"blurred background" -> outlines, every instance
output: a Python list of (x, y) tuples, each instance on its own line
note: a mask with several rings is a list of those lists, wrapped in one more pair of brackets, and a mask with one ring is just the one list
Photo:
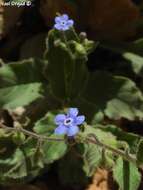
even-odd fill
[[(87, 32), (89, 38), (91, 39), (103, 41), (127, 41), (135, 39), (142, 35), (142, 29), (143, 25), (142, 16), (143, 0), (117, 0), (119, 1), (111, 0), (68, 0), (30, 0), (31, 4), (30, 6), (7, 6), (3, 4), (6, 0), (0, 0), (0, 57), (6, 61), (13, 61), (29, 57), (37, 56), (41, 57), (44, 47), (43, 40), (48, 31), (53, 25), (54, 18), (57, 12), (61, 13), (65, 13), (69, 14), (71, 18), (75, 20), (75, 26), (77, 30)], [(34, 44), (38, 44), (38, 46), (32, 45)]]
[[(68, 0), (31, 0), (31, 5), (25, 6), (12, 6), (6, 5), (4, 0), (0, 0), (0, 58), (6, 63), (19, 60), (26, 59), (31, 57), (42, 58), (45, 47), (45, 38), (49, 29), (53, 28), (54, 18), (57, 13), (67, 13), (71, 18), (75, 20), (75, 27), (77, 31), (82, 32), (82, 31), (86, 32), (89, 39), (102, 42), (100, 44), (119, 44), (123, 42), (132, 42), (142, 37), (143, 33), (143, 17), (142, 13), (143, 7), (143, 0)], [(55, 173), (50, 173), (52, 174), (45, 175), (28, 185), (9, 187), (0, 187), (0, 190), (70, 190), (69, 187), (62, 188)], [(103, 46), (99, 46), (93, 54), (89, 58), (88, 66), (90, 71), (100, 68), (108, 67), (112, 65), (113, 66), (108, 69), (115, 70), (114, 66), (112, 64), (115, 60), (119, 62), (121, 57), (117, 54), (112, 53)], [(89, 186), (81, 189), (94, 190), (116, 190), (116, 185), (114, 184), (109, 171), (100, 168), (96, 173)], [(142, 125), (136, 125), (135, 132), (133, 127), (131, 131), (138, 133), (142, 133)], [(115, 69), (119, 72), (120, 72), (119, 68)], [(143, 190), (142, 183), (140, 189)]]

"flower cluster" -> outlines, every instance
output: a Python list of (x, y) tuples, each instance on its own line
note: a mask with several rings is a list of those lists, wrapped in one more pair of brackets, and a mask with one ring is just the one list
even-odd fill
[(55, 23), (54, 28), (61, 31), (65, 31), (68, 30), (73, 26), (74, 22), (71, 18), (70, 20), (67, 14), (63, 14), (63, 15), (55, 17)]
[(81, 125), (85, 120), (85, 116), (83, 115), (78, 116), (78, 112), (79, 112), (77, 108), (70, 108), (65, 116), (65, 114), (58, 114), (55, 118), (55, 122), (57, 126), (58, 124), (58, 126), (55, 130), (55, 134), (62, 135), (62, 134), (66, 134), (68, 136), (74, 136), (79, 132), (79, 128), (78, 125)]

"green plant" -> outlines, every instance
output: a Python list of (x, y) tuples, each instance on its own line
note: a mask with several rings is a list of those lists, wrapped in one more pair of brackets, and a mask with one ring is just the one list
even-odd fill
[[(87, 67), (88, 55), (95, 50), (99, 43), (94, 42), (87, 39), (84, 33), (78, 35), (72, 27), (64, 31), (53, 29), (49, 32), (46, 41), (46, 49), (42, 60), (32, 59), (6, 64), (4, 62), (0, 68), (0, 108), (7, 111), (13, 119), (13, 123), (9, 126), (5, 121), (1, 121), (0, 127), (0, 184), (10, 184), (30, 181), (37, 176), (44, 170), (48, 170), (53, 162), (59, 160), (57, 163), (58, 167), (58, 173), (64, 184), (70, 183), (71, 184), (84, 183), (86, 178), (91, 177), (98, 167), (104, 167), (113, 171), (113, 176), (122, 190), (137, 190), (141, 180), (141, 175), (138, 168), (142, 168), (143, 161), (142, 157), (143, 147), (142, 142), (143, 140), (141, 136), (125, 132), (117, 126), (111, 123), (119, 121), (123, 118), (133, 121), (136, 119), (143, 120), (143, 96), (141, 87), (136, 85), (136, 82), (124, 75), (117, 75), (117, 72), (109, 72), (108, 69), (104, 70), (97, 70), (94, 72), (89, 72)], [(66, 112), (69, 107), (77, 107), (86, 118), (85, 122), (79, 127), (79, 131), (72, 139), (63, 135), (59, 135), (54, 133), (56, 126), (54, 120), (57, 114)], [(135, 75), (142, 73), (142, 59), (131, 53), (124, 53), (123, 55), (126, 59), (131, 60), (132, 67)], [(109, 122), (105, 122), (105, 118), (108, 118)], [(22, 113), (18, 110), (24, 108)], [(67, 176), (63, 180), (62, 176)], [(78, 176), (73, 178), (70, 176)], [(78, 158), (77, 154), (81, 155)]]

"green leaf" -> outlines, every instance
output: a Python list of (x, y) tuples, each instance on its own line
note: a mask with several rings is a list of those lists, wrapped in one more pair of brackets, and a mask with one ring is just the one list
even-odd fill
[(13, 109), (20, 106), (25, 106), (29, 104), (35, 100), (39, 98), (42, 98), (41, 89), (42, 91), (42, 85), (39, 83), (30, 83), (32, 84), (15, 85), (11, 87), (0, 88), (0, 107), (2, 108), (9, 109)]
[(43, 82), (46, 80), (43, 74), (44, 72), (45, 63), (42, 61), (40, 60), (28, 59), (26, 60), (21, 61), (17, 62), (13, 62), (8, 64), (6, 64), (1, 67), (0, 68), (0, 88), (7, 87), (11, 87), (15, 85), (16, 85), (39, 82)]
[(143, 140), (141, 140), (138, 147), (137, 156), (137, 164), (140, 164), (138, 165), (143, 166)]
[(16, 145), (20, 145), (24, 143), (26, 138), (24, 134), (21, 132), (15, 132), (12, 137), (13, 141)]
[(83, 168), (87, 176), (92, 176), (95, 172), (98, 167), (100, 167), (100, 166), (102, 159), (102, 151), (100, 147), (96, 145), (90, 144), (84, 144), (84, 150), (83, 159), (84, 163)]
[[(44, 163), (46, 164), (50, 164), (64, 156), (67, 151), (67, 144), (63, 141), (59, 141), (61, 142), (56, 141), (48, 142), (49, 141), (45, 142), (42, 148), (43, 149), (44, 157)], [(54, 138), (55, 137), (59, 138), (57, 136), (53, 135), (49, 136)]]
[(113, 147), (117, 148), (118, 146), (117, 140), (115, 134), (114, 136), (111, 132), (107, 131), (109, 132), (106, 131), (106, 132), (100, 128), (99, 128), (95, 125), (96, 126), (91, 126), (87, 125), (86, 127), (85, 125), (84, 132), (80, 133), (80, 135), (84, 138), (85, 138), (90, 134), (96, 135), (97, 139), (103, 143)]
[[(81, 97), (79, 97), (77, 98), (70, 102), (72, 103), (68, 104), (71, 106), (69, 107), (77, 107), (80, 111), (81, 114), (86, 115), (86, 122), (88, 123), (92, 123), (93, 120), (96, 120), (94, 119), (96, 114), (97, 110), (94, 104), (91, 103)], [(104, 118), (104, 115), (101, 111), (100, 113), (102, 113), (103, 117), (101, 118)], [(92, 124), (98, 123), (96, 122)]]
[(143, 71), (143, 57), (139, 55), (128, 52), (127, 52), (123, 54), (123, 57), (131, 62), (132, 67), (133, 71), (137, 74), (142, 75)]
[(53, 133), (56, 126), (55, 127), (54, 119), (56, 114), (51, 113), (53, 112), (48, 112), (43, 118), (36, 122), (34, 127), (33, 130), (37, 133), (45, 135), (49, 135), (48, 136), (52, 134)]
[(42, 74), (44, 67), (44, 63), (40, 61), (37, 62), (31, 59), (27, 60), (26, 60), (19, 62), (14, 62), (7, 65), (3, 65), (0, 69), (0, 107), (2, 108), (9, 109), (13, 109), (20, 106), (25, 106), (29, 104), (35, 100), (42, 97), (42, 92), (43, 88), (42, 84), (45, 80), (43, 73)]
[(96, 42), (89, 40), (86, 38), (85, 37), (82, 43), (82, 44), (84, 47), (87, 53), (90, 54), (91, 53), (98, 47), (99, 43), (98, 41)]
[(75, 35), (71, 31), (67, 32), (65, 36), (64, 37), (63, 33), (53, 30), (49, 33), (48, 39), (46, 57), (48, 60), (48, 66), (46, 71), (48, 79), (49, 79), (52, 92), (56, 97), (61, 99), (62, 101), (64, 100), (69, 101), (69, 99), (72, 99), (80, 93), (81, 87), (83, 88), (86, 82), (88, 75), (88, 73), (85, 62), (87, 61), (87, 54), (86, 50), (83, 45), (78, 42), (76, 42), (80, 39), (76, 39)]
[(12, 183), (12, 182), (20, 180), (26, 177), (27, 176), (27, 172), (25, 159), (24, 155), (20, 149), (16, 149), (14, 153), (11, 155), (12, 156), (5, 159), (1, 159), (0, 157), (0, 183), (9, 184), (7, 183)]
[(107, 72), (103, 72), (97, 71), (97, 72), (90, 74), (90, 77), (88, 81), (87, 85), (82, 94), (82, 98), (83, 98), (91, 104), (93, 104), (95, 108), (95, 113), (101, 112), (101, 111), (107, 116), (112, 119), (116, 120), (122, 118), (126, 118), (130, 120), (134, 120), (136, 117), (141, 118), (139, 119), (143, 118), (143, 98), (142, 94), (138, 88), (136, 86), (134, 82), (127, 78), (119, 76), (113, 76)]
[(1, 138), (0, 139), (0, 151), (1, 149), (0, 156), (0, 184), (8, 185), (18, 183), (31, 181), (34, 177), (38, 176), (41, 170), (44, 166), (43, 165), (43, 156), (37, 155), (38, 151), (37, 150), (37, 140), (32, 139), (30, 138), (25, 141), (22, 145), (18, 147), (12, 142), (12, 138), (9, 136)]
[[(89, 144), (91, 143), (85, 144), (84, 142), (84, 149), (83, 158), (84, 164), (83, 168), (86, 173), (87, 176), (92, 176), (98, 167), (102, 166), (103, 167), (110, 168), (113, 166), (114, 162), (114, 157), (111, 151), (105, 150), (105, 152), (99, 145), (93, 144)], [(109, 132), (106, 132), (99, 128), (91, 126), (85, 126), (84, 132), (80, 133), (80, 136), (84, 138), (83, 139), (88, 137), (89, 139), (88, 135), (96, 135), (96, 138), (101, 142), (104, 144), (105, 144), (117, 149), (118, 147), (118, 142), (116, 139), (116, 137)], [(104, 155), (103, 154), (104, 151)]]
[(83, 161), (80, 155), (79, 151), (77, 147), (73, 147), (58, 163), (59, 169), (58, 167), (58, 172), (60, 180), (61, 183), (65, 186), (70, 186), (78, 188), (80, 187), (80, 188), (88, 183), (88, 179), (82, 168), (83, 168)]
[(44, 157), (44, 163), (47, 164), (53, 163), (55, 161), (59, 159), (64, 156), (67, 150), (67, 145), (65, 141), (63, 136), (57, 136), (53, 134), (56, 127), (54, 120), (56, 113), (48, 112), (42, 119), (37, 122), (36, 123), (33, 129), (34, 129), (35, 132), (42, 135), (46, 135), (47, 137), (60, 138), (64, 140), (62, 141), (47, 141), (43, 143), (42, 149)]
[(21, 149), (24, 154), (26, 162), (27, 168), (28, 168), (27, 175), (25, 179), (25, 180), (29, 180), (28, 181), (39, 175), (39, 174), (44, 167), (44, 155), (41, 144), (35, 139), (29, 137), (25, 143), (21, 147)]
[(119, 157), (113, 169), (113, 176), (116, 181), (118, 184), (120, 188), (120, 190), (137, 190), (141, 181), (141, 174), (139, 172), (137, 166), (132, 163), (126, 162), (128, 161), (122, 161), (124, 160), (120, 157)]
[(6, 160), (5, 159), (10, 157), (11, 157), (11, 156), (15, 150), (16, 148), (16, 144), (13, 143), (12, 138), (12, 133), (5, 133), (5, 130), (1, 129), (0, 132), (0, 159)]
[(124, 141), (128, 143), (130, 150), (131, 153), (136, 154), (138, 147), (139, 141), (141, 140), (141, 136), (138, 135), (133, 133), (129, 133), (124, 131), (118, 127), (117, 127), (113, 125), (106, 125), (104, 126), (100, 126), (101, 129), (106, 132), (111, 132), (115, 137), (116, 135), (117, 140), (122, 141)]

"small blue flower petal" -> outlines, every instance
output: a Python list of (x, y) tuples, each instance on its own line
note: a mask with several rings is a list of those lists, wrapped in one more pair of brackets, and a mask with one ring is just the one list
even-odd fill
[(72, 126), (68, 128), (67, 132), (67, 136), (75, 136), (79, 131), (79, 130), (78, 126)]
[(63, 124), (65, 119), (66, 119), (66, 116), (63, 114), (58, 114), (55, 118), (55, 122), (58, 126), (59, 125)]
[(61, 17), (61, 19), (65, 20), (63, 21), (68, 21), (69, 17), (67, 14), (63, 14)]
[(63, 14), (63, 15), (55, 17), (55, 23), (54, 28), (61, 31), (65, 31), (70, 29), (70, 27), (72, 27), (74, 23), (74, 22), (71, 18), (70, 20), (67, 14)]
[(55, 23), (58, 24), (61, 22), (61, 18), (58, 16), (56, 17), (55, 18)]
[(67, 22), (67, 26), (70, 27), (72, 27), (74, 23), (74, 21), (72, 20), (68, 20)]
[(62, 25), (58, 23), (54, 25), (54, 29), (55, 28), (58, 30), (62, 30), (63, 26), (60, 26)]
[(79, 116), (78, 115), (75, 119), (75, 125), (81, 125), (85, 120), (85, 116), (83, 115)]
[(70, 108), (68, 111), (68, 115), (71, 117), (76, 117), (78, 114), (79, 110), (76, 108)]
[(62, 29), (64, 31), (66, 31), (70, 28), (68, 26), (64, 26)]
[(55, 130), (55, 134), (65, 134), (70, 137), (74, 136), (75, 135), (79, 132), (79, 128), (78, 125), (81, 125), (85, 120), (85, 116), (83, 115), (77, 116), (79, 111), (78, 110), (77, 108), (71, 108), (67, 111), (69, 112), (65, 115), (66, 114), (58, 114), (55, 118), (55, 122), (58, 126)]
[(70, 28), (66, 25), (62, 25), (58, 23), (54, 25), (54, 28), (58, 29), (56, 30), (65, 31), (69, 29)]
[(68, 133), (67, 132), (67, 128), (63, 125), (58, 126), (55, 130), (55, 134), (60, 135)]

